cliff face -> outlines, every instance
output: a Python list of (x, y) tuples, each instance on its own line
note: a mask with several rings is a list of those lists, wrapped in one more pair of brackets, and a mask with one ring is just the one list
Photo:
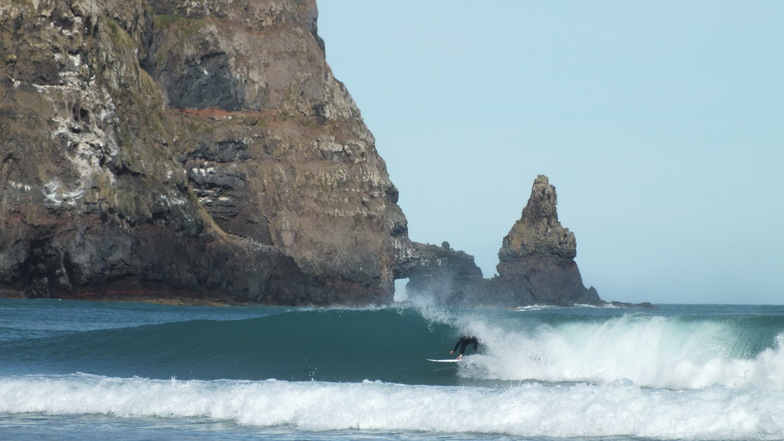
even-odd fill
[(315, 29), (317, 13), (315, 1), (210, 1), (212, 2), (152, 1), (155, 16), (151, 52), (145, 65), (159, 84), (170, 106), (202, 110), (184, 112), (175, 119), (181, 136), (174, 144), (199, 201), (224, 231), (275, 247), (293, 258), (300, 268), (340, 294), (340, 301), (387, 301), (392, 293), (396, 247), (407, 244), (406, 220), (397, 204), (397, 192), (375, 147), (375, 142), (347, 91), (333, 76), (325, 60), (324, 46)]
[(351, 98), (326, 65), (322, 42), (316, 32), (316, 9), (314, 1), (64, 0), (25, 0), (0, 4), (0, 141), (2, 157), (0, 175), (0, 284), (7, 295), (50, 296), (104, 295), (201, 296), (280, 303), (364, 303), (391, 300), (396, 256), (408, 243), (405, 218), (396, 203), (397, 193)]

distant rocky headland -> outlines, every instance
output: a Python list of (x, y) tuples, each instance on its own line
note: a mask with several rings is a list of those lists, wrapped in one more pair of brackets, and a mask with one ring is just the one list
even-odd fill
[(107, 299), (152, 299), (161, 301), (248, 302), (291, 305), (381, 304), (393, 301), (395, 279), (407, 279), (410, 296), (433, 296), (442, 302), (468, 305), (603, 304), (595, 289), (584, 287), (576, 262), (576, 237), (557, 220), (555, 189), (543, 175), (536, 178), (528, 203), (502, 243), (496, 277), (484, 279), (472, 256), (452, 248), (410, 241), (406, 218), (397, 203), (398, 194), (359, 111), (344, 85), (332, 76), (317, 29), (317, 8), (314, 0), (17, 0), (0, 4), (0, 289), (1, 296)]

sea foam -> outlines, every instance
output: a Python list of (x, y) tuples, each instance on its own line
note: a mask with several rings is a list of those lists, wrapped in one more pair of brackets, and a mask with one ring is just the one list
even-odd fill
[(631, 436), (658, 439), (781, 439), (784, 434), (784, 417), (781, 412), (784, 393), (770, 390), (713, 388), (683, 391), (641, 388), (627, 381), (598, 385), (581, 383), (565, 385), (526, 383), (504, 388), (416, 386), (377, 382), (344, 383), (265, 381), (205, 381), (153, 380), (138, 378), (114, 378), (78, 374), (62, 376), (20, 376), (0, 379), (0, 413), (40, 413), (58, 415), (99, 414), (125, 418), (201, 418), (234, 422), (242, 425), (268, 428), (285, 427), (308, 431), (352, 430), (408, 431), (480, 433), (535, 437), (585, 437)]
[(736, 323), (730, 322), (697, 320), (691, 321), (655, 316), (625, 316), (599, 321), (574, 321), (555, 324), (539, 323), (515, 328), (506, 323), (471, 317), (463, 319), (462, 326), (477, 335), (483, 343), (483, 355), (469, 357), (460, 372), (463, 377), (488, 380), (609, 383), (629, 380), (637, 386), (675, 389), (700, 389), (716, 385), (733, 388), (754, 387), (764, 389), (784, 390), (784, 351), (780, 345), (784, 335), (771, 337), (769, 347), (759, 348), (759, 339), (743, 339)]

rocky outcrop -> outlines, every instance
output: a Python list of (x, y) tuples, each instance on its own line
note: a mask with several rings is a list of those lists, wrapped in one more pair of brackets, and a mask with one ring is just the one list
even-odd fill
[(504, 264), (515, 263), (532, 256), (540, 256), (544, 255), (565, 260), (570, 260), (576, 257), (576, 242), (574, 234), (567, 228), (563, 227), (558, 219), (557, 210), (557, 196), (555, 187), (549, 184), (549, 179), (543, 175), (539, 175), (534, 181), (529, 199), (522, 211), (521, 218), (515, 222), (507, 236), (503, 238), (502, 246), (498, 254), (500, 264), (498, 268), (500, 275), (512, 275), (513, 270), (505, 270), (510, 266)]
[(590, 304), (597, 305), (603, 303), (594, 288), (585, 288), (576, 262), (576, 241), (573, 233), (559, 223), (557, 212), (557, 197), (555, 187), (550, 185), (547, 176), (539, 175), (534, 181), (530, 197), (519, 219), (504, 238), (499, 254), (498, 275), (489, 281), (484, 293), (483, 299), (509, 304), (522, 305), (538, 304), (559, 305)]
[(530, 197), (519, 219), (504, 238), (499, 254), (498, 275), (490, 279), (483, 279), (481, 272), (474, 263), (473, 257), (445, 246), (438, 248), (434, 246), (417, 246), (418, 252), (410, 257), (416, 261), (414, 269), (405, 275), (411, 280), (407, 286), (407, 294), (413, 298), (425, 296), (440, 302), (465, 306), (485, 305), (514, 307), (539, 304), (569, 306), (577, 304), (603, 305), (602, 301), (593, 287), (585, 289), (575, 260), (576, 252), (576, 241), (573, 233), (559, 223), (557, 212), (557, 197), (555, 189), (546, 176), (539, 175), (534, 182)]
[(292, 304), (369, 303), (391, 301), (397, 249), (408, 244), (405, 218), (396, 203), (398, 194), (353, 101), (326, 64), (323, 43), (316, 33), (316, 9), (314, 1), (282, 0), (193, 1), (177, 0), (25, 0), (0, 4), (0, 145), (2, 149), (0, 180), (0, 285), (6, 295), (49, 296), (186, 296)]
[(484, 279), (480, 268), (474, 263), (474, 257), (462, 251), (452, 249), (448, 242), (443, 242), (441, 246), (426, 244), (413, 243), (408, 249), (408, 255), (401, 259), (398, 267), (399, 277), (409, 279), (406, 288), (407, 296), (412, 299), (424, 297), (437, 304), (469, 304), (479, 285)]

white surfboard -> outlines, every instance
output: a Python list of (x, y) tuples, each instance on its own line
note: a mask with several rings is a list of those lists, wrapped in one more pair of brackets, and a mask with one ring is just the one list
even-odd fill
[(459, 362), (462, 360), (460, 359), (426, 359), (431, 362), (446, 363), (454, 363)]

